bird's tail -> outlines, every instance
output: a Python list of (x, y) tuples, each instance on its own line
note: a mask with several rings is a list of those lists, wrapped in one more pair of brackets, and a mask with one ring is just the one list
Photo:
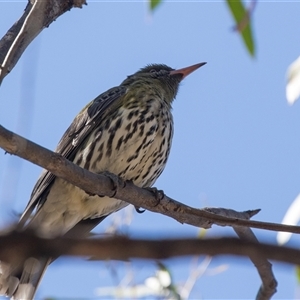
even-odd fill
[(50, 263), (52, 259), (46, 258), (41, 258), (37, 259), (32, 257), (26, 260), (20, 272), (16, 273), (7, 263), (0, 262), (0, 294), (6, 296), (11, 297), (12, 300), (33, 300), (34, 296), (41, 279), (47, 267)]

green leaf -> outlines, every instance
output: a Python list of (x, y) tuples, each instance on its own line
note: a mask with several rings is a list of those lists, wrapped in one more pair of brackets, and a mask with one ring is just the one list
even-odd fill
[(298, 266), (296, 266), (296, 275), (298, 286), (300, 283), (300, 267)]
[[(250, 15), (251, 11), (248, 11), (244, 6), (244, 5), (241, 0), (226, 0), (227, 3), (236, 23), (236, 30), (240, 32), (245, 45), (251, 56), (254, 56), (255, 52), (255, 46), (254, 44), (252, 32), (250, 20)], [(251, 0), (254, 2), (252, 2), (253, 8), (255, 3), (254, 1), (256, 0)]]
[(150, 0), (150, 8), (152, 12), (161, 2), (161, 0)]

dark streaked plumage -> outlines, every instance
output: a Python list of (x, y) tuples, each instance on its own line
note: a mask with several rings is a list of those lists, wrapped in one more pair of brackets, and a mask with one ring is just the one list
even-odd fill
[[(182, 69), (175, 70), (165, 65), (149, 65), (128, 77), (118, 86), (110, 89), (88, 104), (76, 117), (59, 142), (56, 151), (65, 157), (82, 167), (96, 173), (107, 171), (120, 176), (125, 180), (132, 180), (135, 185), (142, 187), (151, 187), (162, 172), (166, 164), (170, 150), (173, 133), (173, 121), (171, 111), (171, 105), (177, 93), (179, 84), (183, 78), (204, 64), (204, 63)], [(20, 220), (20, 226), (33, 228), (40, 234), (51, 237), (65, 234), (78, 228), (78, 224), (86, 224), (85, 231), (89, 231), (108, 215), (125, 207), (127, 203), (117, 199), (106, 197), (92, 196), (62, 179), (56, 177), (47, 171), (44, 171), (34, 188), (29, 202)], [(9, 287), (8, 294), (15, 294), (15, 299), (32, 298), (39, 281), (50, 259), (39, 260), (40, 267), (37, 273), (23, 277), (20, 282), (21, 286)]]

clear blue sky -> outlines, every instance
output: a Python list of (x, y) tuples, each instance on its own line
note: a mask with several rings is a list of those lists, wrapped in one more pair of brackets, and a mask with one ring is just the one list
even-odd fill
[[(80, 109), (89, 101), (112, 86), (118, 85), (125, 77), (148, 63), (165, 63), (175, 68), (179, 68), (205, 61), (209, 63), (191, 75), (184, 81), (174, 104), (175, 134), (170, 158), (166, 169), (155, 185), (175, 199), (195, 207), (214, 206), (243, 210), (261, 208), (261, 213), (254, 219), (273, 222), (280, 222), (287, 208), (300, 191), (300, 102), (290, 108), (285, 100), (285, 75), (288, 65), (299, 56), (300, 13), (300, 3), (273, 1), (259, 2), (253, 16), (254, 31), (257, 48), (256, 59), (251, 59), (243, 46), (239, 36), (232, 31), (233, 21), (225, 3), (221, 1), (164, 2), (152, 16), (147, 9), (147, 3), (141, 1), (129, 2), (90, 1), (83, 9), (74, 9), (62, 16), (41, 34), (28, 49), (10, 75), (6, 77), (0, 89), (0, 124), (50, 149), (54, 149), (61, 136)], [(72, 297), (91, 298), (96, 287), (114, 284), (119, 280), (112, 279), (106, 263), (60, 260), (50, 266), (39, 289), (38, 296)], [(220, 274), (200, 278), (192, 294), (192, 299), (254, 299), (260, 284), (260, 278), (248, 259), (234, 259), (227, 257), (214, 258), (210, 268), (228, 263), (228, 270)], [(14, 211), (21, 212), (29, 198), (31, 190), (42, 169), (0, 152), (0, 188), (2, 225), (13, 216)], [(133, 222), (127, 230), (131, 236), (150, 237), (191, 237), (197, 235), (197, 229), (187, 225), (182, 225), (169, 218), (146, 211), (143, 215), (134, 214)], [(291, 299), (296, 297), (296, 283), (294, 267), (274, 262), (274, 271), (279, 284), (275, 299)], [(11, 2), (0, 1), (0, 31), (1, 37), (21, 14), (27, 1)], [(166, 262), (172, 271), (176, 282), (183, 281), (189, 270), (189, 260), (172, 260)], [(135, 282), (140, 283), (154, 272), (153, 264), (134, 263)], [(221, 228), (214, 226), (206, 235), (211, 236), (233, 235), (231, 228)], [(256, 231), (261, 241), (275, 242), (276, 233)], [(299, 237), (294, 236), (289, 245), (299, 246)], [(102, 232), (110, 224), (109, 220), (96, 230)]]

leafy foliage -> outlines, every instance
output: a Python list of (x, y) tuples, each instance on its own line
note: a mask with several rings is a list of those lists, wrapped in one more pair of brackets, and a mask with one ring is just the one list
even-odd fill
[(231, 12), (234, 18), (236, 23), (235, 30), (239, 31), (240, 32), (245, 45), (247, 49), (252, 56), (254, 56), (255, 52), (255, 47), (252, 32), (250, 20), (250, 16), (255, 4), (255, 1), (253, 0), (252, 3), (251, 7), (247, 10), (241, 0), (226, 0), (226, 1)]
[(152, 12), (161, 2), (161, 0), (150, 0), (150, 8)]

